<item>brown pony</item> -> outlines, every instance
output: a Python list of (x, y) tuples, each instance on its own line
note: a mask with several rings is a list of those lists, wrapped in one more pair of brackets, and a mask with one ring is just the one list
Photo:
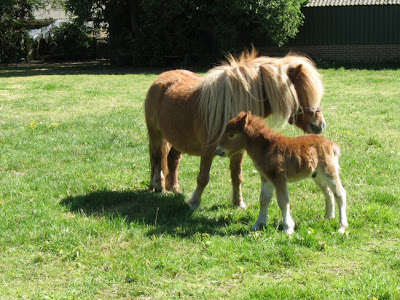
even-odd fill
[[(160, 191), (179, 191), (178, 168), (182, 153), (201, 156), (200, 172), (197, 179), (197, 187), (189, 201), (189, 204), (193, 210), (199, 207), (203, 191), (209, 180), (209, 174), (217, 143), (224, 132), (225, 124), (241, 111), (251, 111), (255, 114), (264, 117), (271, 115), (277, 119), (290, 121), (306, 132), (320, 133), (326, 125), (320, 107), (323, 88), (320, 75), (311, 61), (303, 56), (291, 55), (282, 58), (258, 57), (255, 50), (249, 53), (243, 53), (240, 58), (228, 57), (228, 62), (212, 69), (203, 77), (186, 70), (175, 70), (162, 73), (153, 83), (149, 89), (145, 102), (145, 114), (148, 131), (151, 166), (151, 190)], [(245, 208), (241, 190), (242, 177), (241, 172), (243, 153), (239, 153), (230, 157), (230, 166), (233, 189), (233, 202), (236, 206)]]
[(339, 159), (340, 151), (338, 145), (321, 136), (315, 135), (309, 135), (293, 138), (286, 137), (267, 127), (261, 118), (242, 112), (235, 118), (228, 122), (224, 136), (216, 149), (216, 153), (221, 156), (231, 156), (237, 153), (243, 153), (245, 149), (260, 173), (262, 184), (260, 198), (260, 211), (257, 221), (251, 230), (260, 230), (266, 223), (269, 206), (271, 202), (274, 189), (276, 190), (278, 204), (283, 214), (283, 231), (289, 234), (293, 233), (295, 224), (290, 215), (290, 209), (287, 182), (312, 177), (314, 181), (322, 191), (325, 197), (326, 209), (325, 218), (335, 218), (334, 198), (339, 208), (340, 220), (339, 232), (343, 234), (348, 225), (346, 213), (346, 194), (339, 177)]

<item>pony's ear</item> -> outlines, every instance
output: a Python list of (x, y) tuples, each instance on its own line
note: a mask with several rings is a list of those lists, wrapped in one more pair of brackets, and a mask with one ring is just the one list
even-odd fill
[(288, 73), (288, 75), (290, 79), (294, 84), (297, 79), (301, 71), (302, 67), (301, 63), (300, 65), (297, 66), (293, 68), (289, 68)]

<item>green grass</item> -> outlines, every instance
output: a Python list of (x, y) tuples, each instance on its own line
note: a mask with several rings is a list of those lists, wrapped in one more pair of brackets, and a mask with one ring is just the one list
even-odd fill
[[(322, 105), (328, 126), (324, 135), (341, 145), (342, 180), (348, 194), (348, 235), (337, 235), (338, 220), (324, 220), (324, 201), (322, 195), (310, 180), (290, 185), (292, 215), (296, 223), (296, 233), (289, 237), (280, 231), (281, 213), (275, 201), (271, 207), (267, 226), (264, 231), (253, 233), (250, 229), (258, 214), (259, 176), (248, 157), (245, 161), (243, 190), (248, 209), (244, 211), (233, 208), (230, 202), (230, 183), (227, 160), (216, 158), (213, 165), (210, 183), (205, 191), (201, 211), (190, 212), (184, 203), (195, 188), (199, 157), (184, 156), (180, 170), (180, 178), (183, 194), (153, 194), (145, 191), (149, 176), (149, 163), (146, 127), (144, 122), (143, 103), (146, 92), (158, 72), (140, 72), (129, 69), (110, 69), (101, 66), (80, 64), (13, 68), (0, 68), (0, 299), (78, 299), (139, 298), (320, 299), (400, 299), (400, 70), (321, 70), (326, 90)], [(282, 131), (293, 136), (302, 132), (289, 126)]]

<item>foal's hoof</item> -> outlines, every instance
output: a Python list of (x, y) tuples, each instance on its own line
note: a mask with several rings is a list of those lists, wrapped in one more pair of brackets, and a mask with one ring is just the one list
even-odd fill
[(340, 234), (345, 234), (346, 228), (347, 227), (340, 227), (338, 231)]
[(287, 228), (283, 230), (285, 231), (284, 232), (289, 235), (293, 234), (294, 232), (294, 228)]

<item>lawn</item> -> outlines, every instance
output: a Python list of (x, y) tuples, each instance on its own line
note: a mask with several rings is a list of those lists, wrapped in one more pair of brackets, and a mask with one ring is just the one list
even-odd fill
[[(201, 211), (191, 212), (185, 204), (195, 187), (199, 163), (199, 157), (184, 156), (180, 170), (181, 194), (154, 194), (146, 191), (150, 175), (147, 138), (143, 107), (146, 91), (159, 72), (124, 68), (114, 69), (98, 64), (43, 65), (0, 68), (0, 299), (129, 299), (133, 298), (262, 299), (400, 299), (400, 70), (365, 70), (321, 69), (326, 92), (321, 105), (328, 125), (323, 135), (335, 141), (341, 146), (341, 177), (347, 193), (349, 226), (346, 235), (337, 234), (338, 220), (324, 220), (324, 197), (311, 180), (292, 184), (290, 190), (293, 217), (296, 223), (296, 232), (289, 237), (280, 230), (281, 214), (275, 200), (271, 207), (267, 227), (261, 232), (249, 232), (258, 214), (259, 176), (248, 157), (245, 161), (243, 191), (248, 210), (237, 210), (231, 205), (228, 160), (217, 157), (214, 161), (210, 182), (204, 193)], [(298, 129), (288, 126), (280, 130), (291, 136), (302, 134)]]

